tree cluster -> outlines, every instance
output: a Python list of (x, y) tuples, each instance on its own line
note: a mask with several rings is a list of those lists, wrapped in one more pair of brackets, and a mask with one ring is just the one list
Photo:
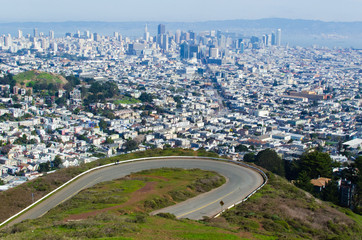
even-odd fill
[(154, 97), (152, 96), (154, 95), (144, 92), (140, 95), (139, 99), (140, 101), (145, 102), (152, 103)]
[(128, 140), (127, 142), (123, 144), (123, 146), (125, 150), (125, 152), (127, 152), (135, 150), (138, 148), (138, 143), (134, 140)]
[(119, 90), (117, 84), (113, 82), (108, 81), (103, 83), (101, 82), (93, 81), (88, 91), (88, 95), (85, 100), (85, 104), (97, 103), (98, 102), (103, 102), (108, 98), (113, 98), (119, 95)]
[(255, 164), (256, 164), (274, 173), (284, 177), (285, 175), (284, 163), (281, 157), (273, 150), (269, 148), (259, 152), (255, 157)]
[(5, 85), (10, 85), (10, 89), (14, 89), (13, 88), (16, 84), (16, 80), (14, 79), (12, 74), (8, 74), (3, 77), (0, 77), (0, 84)]
[(43, 163), (39, 164), (39, 168), (38, 171), (41, 172), (47, 172), (51, 170), (59, 169), (62, 163), (61, 157), (58, 154), (54, 159), (52, 162), (48, 161), (45, 163)]

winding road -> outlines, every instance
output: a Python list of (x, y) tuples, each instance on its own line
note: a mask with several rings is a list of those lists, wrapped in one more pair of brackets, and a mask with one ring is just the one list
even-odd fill
[[(83, 189), (90, 187), (101, 182), (117, 179), (125, 176), (133, 172), (137, 172), (148, 169), (152, 169), (165, 167), (170, 168), (182, 168), (189, 169), (196, 168), (213, 171), (217, 172), (227, 178), (227, 182), (220, 187), (209, 192), (199, 195), (196, 197), (169, 207), (155, 211), (151, 214), (156, 214), (160, 212), (168, 212), (174, 214), (177, 218), (202, 219), (204, 215), (210, 217), (215, 215), (224, 209), (242, 200), (256, 189), (263, 184), (264, 180), (260, 173), (245, 167), (223, 161), (219, 161), (192, 157), (188, 158), (182, 157), (170, 157), (166, 159), (156, 159), (130, 162), (114, 165), (96, 170), (84, 175), (63, 188), (35, 206), (11, 221), (8, 226), (22, 221), (26, 219), (34, 219), (43, 215), (56, 206), (69, 199)], [(224, 204), (223, 206), (219, 205), (221, 200)]]

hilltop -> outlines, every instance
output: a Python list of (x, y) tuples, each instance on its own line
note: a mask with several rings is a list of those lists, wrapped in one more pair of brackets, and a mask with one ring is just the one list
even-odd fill
[[(269, 181), (267, 185), (245, 202), (227, 211), (220, 218), (195, 221), (185, 219), (177, 220), (170, 214), (163, 214), (159, 216), (147, 216), (152, 210), (163, 207), (166, 203), (176, 199), (183, 200), (190, 196), (187, 192), (193, 189), (192, 185), (196, 180), (187, 177), (186, 172), (181, 172), (184, 189), (179, 188), (173, 192), (172, 184), (180, 185), (176, 181), (180, 181), (180, 170), (167, 169), (147, 171), (132, 174), (126, 178), (115, 181), (99, 184), (83, 191), (70, 200), (60, 205), (41, 218), (34, 220), (28, 220), (5, 229), (0, 232), (0, 238), (5, 239), (80, 239), (99, 238), (106, 239), (110, 238), (117, 239), (360, 239), (362, 235), (362, 217), (351, 211), (317, 199), (306, 192), (296, 187), (283, 178), (268, 172)], [(156, 152), (149, 151), (141, 155), (168, 154), (164, 151)], [(118, 158), (106, 159), (92, 164), (103, 164)], [(177, 150), (171, 150), (188, 156), (191, 151)], [(198, 172), (196, 178), (203, 179), (208, 176)], [(80, 169), (68, 169), (70, 175), (80, 171)], [(121, 202), (115, 206), (109, 205), (114, 199)], [(137, 199), (141, 200), (137, 202), (127, 203), (127, 199)], [(163, 193), (154, 195), (156, 190)], [(142, 191), (142, 197), (138, 196)]]
[(20, 73), (14, 76), (14, 80), (16, 81), (16, 85), (20, 87), (37, 87), (41, 89), (43, 88), (45, 89), (49, 87), (49, 84), (52, 87), (62, 88), (64, 85), (68, 83), (68, 81), (62, 76), (57, 74), (38, 71), (36, 70), (30, 70), (32, 71), (28, 71), (21, 73)]
[(110, 158), (102, 158), (97, 160), (77, 167), (63, 168), (51, 174), (46, 174), (43, 176), (27, 182), (16, 187), (0, 193), (0, 198), (2, 203), (0, 206), (0, 222), (1, 222), (20, 211), (32, 203), (32, 198), (28, 197), (33, 195), (35, 200), (39, 199), (77, 175), (87, 170), (97, 166), (104, 165), (109, 163), (137, 158), (163, 156), (196, 156), (215, 157), (219, 157), (216, 153), (208, 152), (204, 150), (193, 151), (193, 150), (172, 148), (164, 150), (156, 149), (151, 149), (146, 151), (120, 155)]

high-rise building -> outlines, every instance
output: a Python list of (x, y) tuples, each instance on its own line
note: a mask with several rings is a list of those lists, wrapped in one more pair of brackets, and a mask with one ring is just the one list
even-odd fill
[(266, 46), (271, 46), (272, 44), (272, 36), (273, 35), (269, 34), (267, 36)]
[(199, 46), (197, 45), (190, 45), (189, 48), (189, 58), (199, 58)]
[(144, 37), (144, 39), (147, 43), (149, 40), (149, 34), (147, 26), (147, 23), (145, 26)]
[(243, 53), (244, 51), (244, 42), (241, 42), (239, 46), (240, 50), (240, 53)]
[(175, 42), (179, 44), (181, 40), (181, 30), (176, 30), (175, 37)]
[(49, 39), (52, 39), (50, 40), (54, 39), (54, 31), (52, 30), (50, 31), (49, 32)]
[(39, 29), (35, 28), (33, 30), (33, 37), (38, 37), (38, 30)]
[(18, 30), (18, 37), (19, 39), (23, 38), (23, 32), (20, 30)]
[(218, 58), (219, 54), (218, 47), (217, 49), (214, 45), (213, 47), (210, 47), (209, 52), (209, 57), (212, 58)]
[(272, 32), (272, 45), (277, 45), (277, 43), (276, 36), (274, 32)]
[(277, 29), (276, 38), (276, 44), (277, 46), (281, 46), (281, 29)]
[(162, 48), (164, 51), (168, 51), (168, 34), (163, 34), (162, 37)]
[(9, 33), (6, 37), (5, 35), (4, 42), (4, 46), (7, 47), (11, 47), (12, 43), (12, 39), (10, 34)]
[(188, 46), (187, 42), (183, 42), (180, 46), (180, 58), (183, 59), (188, 59), (189, 57), (189, 44)]
[(189, 35), (191, 40), (195, 40), (196, 39), (196, 35), (193, 31), (189, 31)]
[(91, 34), (89, 30), (88, 30), (84, 32), (84, 35), (86, 39), (89, 39), (91, 36)]
[(56, 42), (54, 42), (50, 44), (51, 51), (52, 50), (55, 54), (58, 50), (58, 47)]
[(165, 34), (165, 26), (166, 25), (160, 24), (158, 26), (158, 35), (160, 35)]
[(98, 33), (94, 33), (93, 36), (94, 41), (100, 41), (101, 39), (100, 35)]

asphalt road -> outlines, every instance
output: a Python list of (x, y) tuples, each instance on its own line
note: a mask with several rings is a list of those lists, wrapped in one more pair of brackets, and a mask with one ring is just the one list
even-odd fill
[[(213, 216), (222, 210), (241, 200), (260, 186), (263, 182), (262, 176), (258, 173), (250, 169), (226, 162), (202, 159), (179, 159), (177, 157), (170, 159), (139, 161), (115, 165), (94, 171), (83, 176), (65, 187), (42, 202), (10, 222), (8, 226), (22, 221), (26, 219), (34, 219), (43, 215), (56, 206), (72, 197), (83, 189), (90, 187), (100, 182), (108, 181), (123, 177), (133, 172), (138, 172), (147, 169), (152, 169), (164, 167), (173, 168), (197, 168), (207, 170), (216, 171), (227, 178), (227, 182), (222, 186), (207, 193), (205, 193), (181, 203), (153, 212), (153, 214), (160, 212), (167, 212), (175, 214), (177, 218), (202, 219), (203, 216)], [(222, 208), (219, 201), (225, 202)]]

